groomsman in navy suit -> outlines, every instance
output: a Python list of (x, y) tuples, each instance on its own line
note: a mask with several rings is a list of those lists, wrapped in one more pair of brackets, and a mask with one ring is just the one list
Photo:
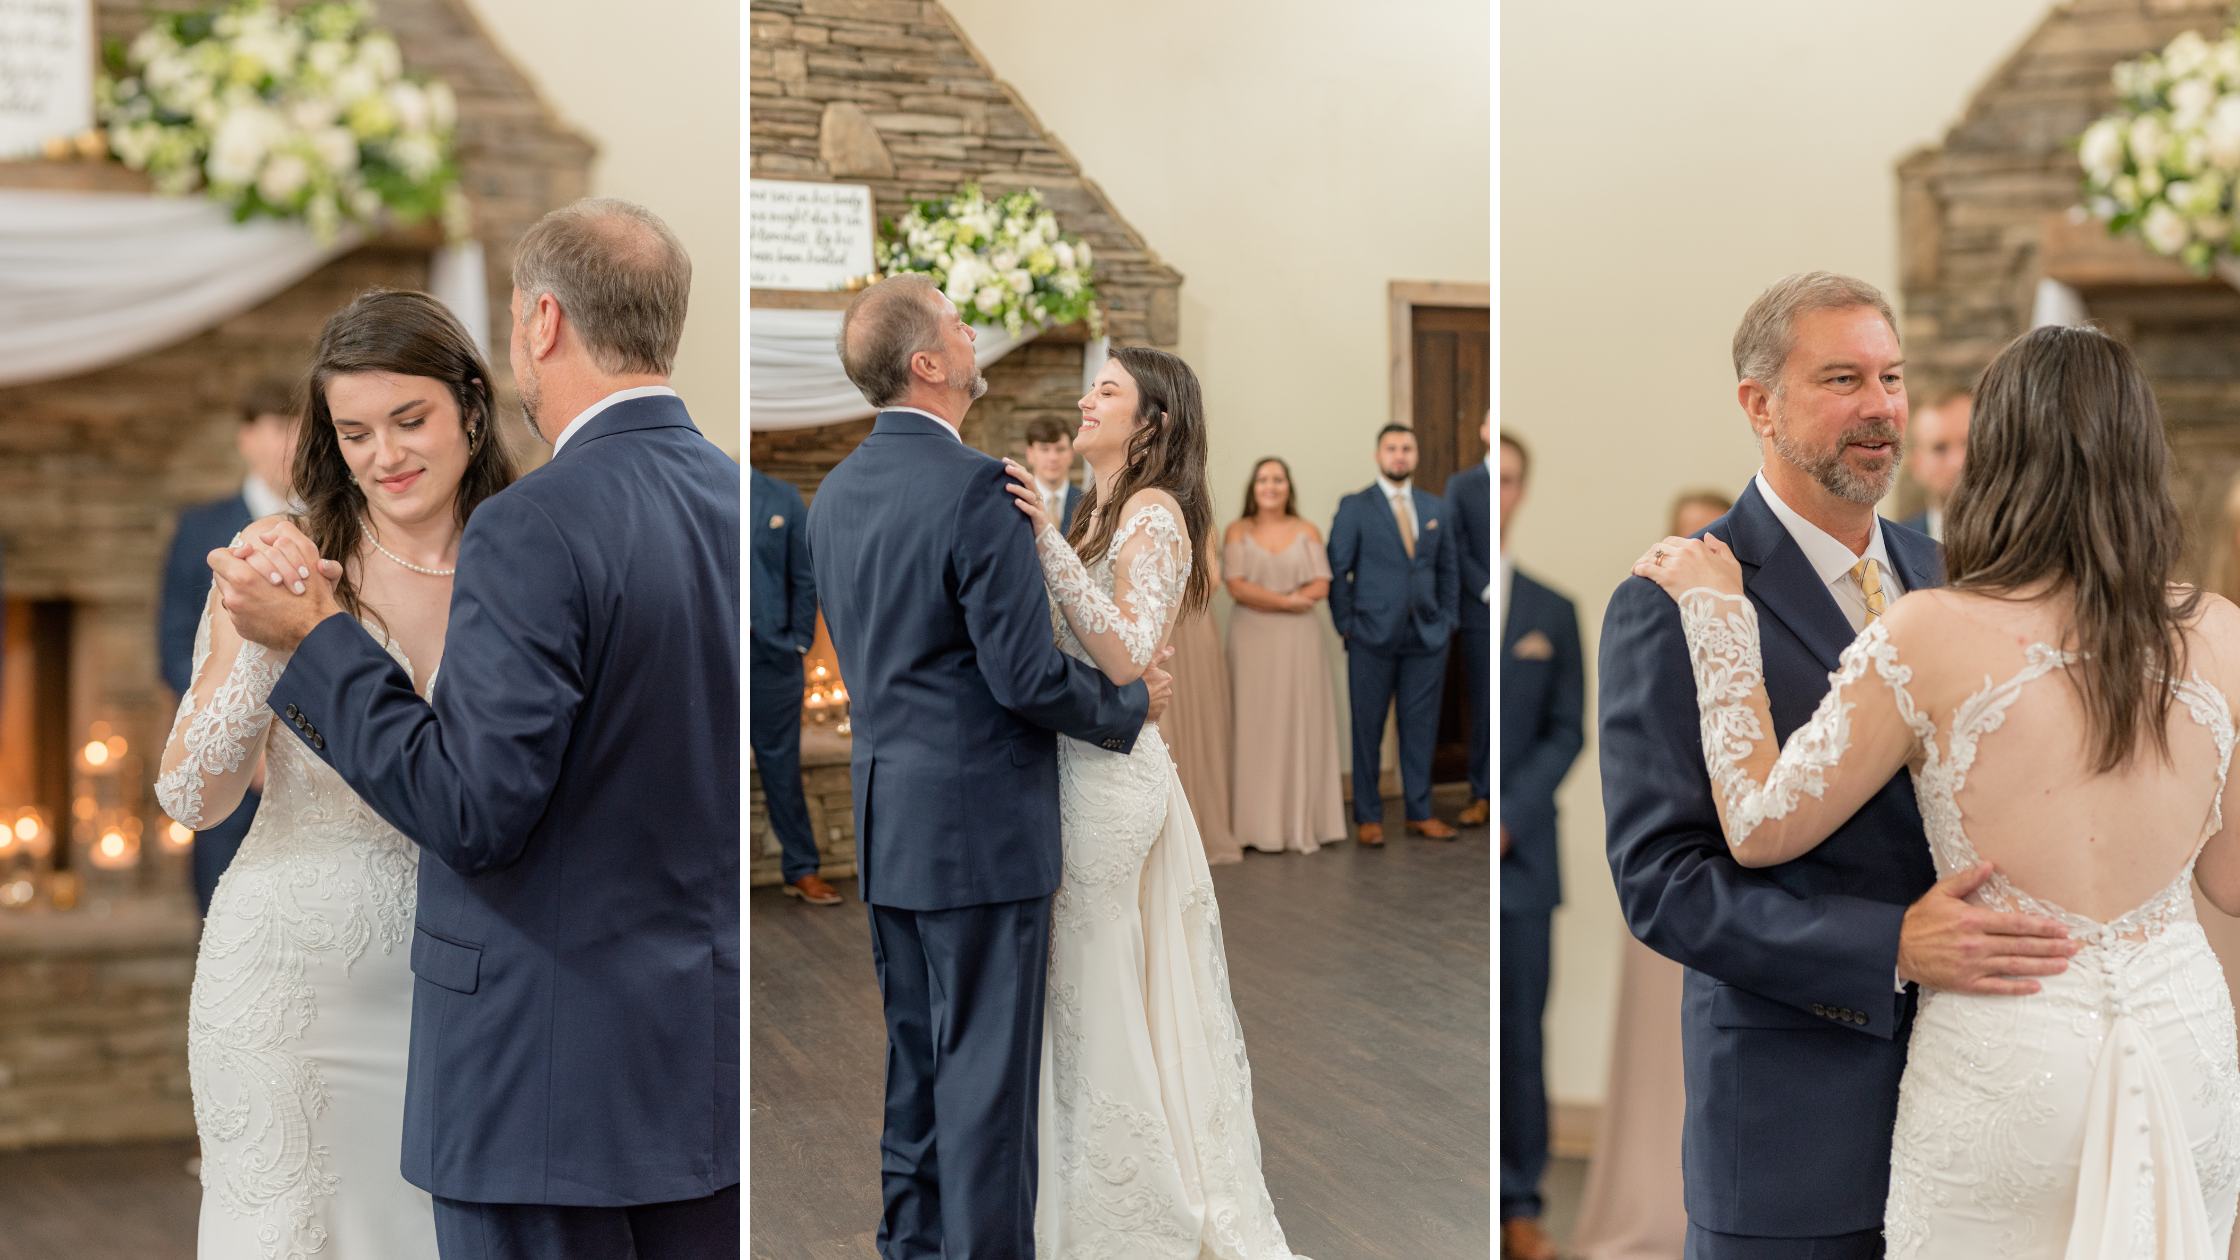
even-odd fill
[(1055, 419), (1039, 417), (1027, 424), (1025, 432), (1026, 463), (1036, 480), (1045, 512), (1058, 524), (1061, 533), (1069, 531), (1076, 506), (1082, 496), (1081, 488), (1070, 480), (1073, 457), (1071, 432)]
[(1461, 539), (1458, 549), (1460, 628), (1458, 649), (1465, 654), (1470, 710), (1469, 769), (1472, 797), (1457, 819), (1464, 826), (1481, 826), (1490, 820), (1491, 679), (1491, 604), (1494, 594), (1491, 466), (1496, 456), (1491, 445), (1491, 409), (1481, 424), (1481, 441), (1489, 443), (1485, 460), (1455, 473), (1447, 482), (1444, 497), (1450, 506)]
[[(1682, 1156), (1689, 1260), (1863, 1260), (1881, 1256), (1891, 1140), (1917, 986), (1977, 993), (2011, 993), (2009, 978), (2061, 971), (2071, 950), (2056, 921), (1978, 910), (1962, 901), (1988, 876), (1978, 869), (1937, 881), (1909, 776), (1901, 772), (1821, 845), (1785, 865), (1747, 870), (1731, 858), (1701, 750), (1696, 685), (1676, 603), (1651, 581), (1633, 576), (1612, 594), (1599, 646), (1600, 749), (1609, 859), (1621, 906), (1636, 937), (1684, 966), (1682, 1022), (1686, 1101)], [(1706, 530), (1732, 547), (1757, 613), (1774, 736), (1785, 742), (1818, 708), (1845, 647), (1898, 596), (1942, 582), (1936, 544), (1873, 513), (1895, 477), (1909, 418), (1896, 318), (1883, 294), (1863, 281), (1818, 271), (1777, 281), (1747, 311), (1733, 341), (1739, 403), (1760, 441), (1762, 468), (1728, 514)]]
[(1502, 752), (1499, 850), (1501, 915), (1500, 1138), (1503, 1255), (1522, 1260), (1553, 1260), (1557, 1252), (1538, 1223), (1544, 1208), (1539, 1186), (1548, 1160), (1549, 1122), (1543, 1062), (1543, 1024), (1550, 977), (1552, 914), (1561, 901), (1555, 793), (1584, 746), (1584, 660), (1573, 602), (1514, 568), (1506, 548), (1510, 521), (1524, 494), (1529, 457), (1521, 441), (1504, 431), (1499, 443), (1502, 551), (1498, 578), (1504, 616), (1501, 642)]
[[(159, 656), (162, 675), (176, 697), (183, 697), (191, 683), (193, 645), (211, 586), (208, 552), (225, 547), (251, 522), (288, 510), (290, 475), (302, 405), (294, 378), (271, 376), (256, 380), (240, 399), (236, 446), (248, 471), (240, 490), (233, 495), (181, 511), (167, 558), (159, 612)], [(229, 817), (195, 835), (191, 855), (193, 886), (199, 906), (205, 915), (217, 884), (245, 837), (260, 803), (263, 774), (260, 765), (241, 804)]]
[(1379, 764), (1386, 713), (1395, 700), (1407, 831), (1430, 838), (1451, 840), (1459, 833), (1432, 815), (1431, 766), (1449, 641), (1460, 622), (1460, 581), (1456, 541), (1445, 500), (1410, 485), (1417, 460), (1416, 436), (1406, 425), (1387, 424), (1377, 435), (1378, 482), (1340, 501), (1326, 550), (1333, 574), (1329, 608), (1347, 650), (1354, 793), (1353, 809), (1359, 843), (1373, 848), (1383, 843)]
[(807, 541), (806, 510), (796, 488), (757, 469), (750, 469), (751, 598), (750, 603), (750, 745), (763, 789), (767, 815), (782, 848), (781, 870), (784, 893), (820, 905), (841, 904), (842, 896), (819, 875), (820, 858), (807, 809), (800, 773), (800, 738), (804, 680), (802, 660), (815, 638), (817, 600)]
[(1913, 414), (1907, 464), (1915, 480), (1922, 485), (1926, 495), (1924, 510), (1901, 523), (1942, 543), (1944, 506), (1955, 487), (1965, 462), (1968, 429), (1972, 411), (1973, 395), (1967, 390), (1949, 390), (1933, 405)]

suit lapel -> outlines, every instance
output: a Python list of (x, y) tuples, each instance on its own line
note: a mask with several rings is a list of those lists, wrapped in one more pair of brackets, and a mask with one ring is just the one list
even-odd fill
[(1943, 586), (1941, 546), (1924, 534), (1885, 529), (1883, 533), (1885, 547), (1907, 591), (1930, 589)]
[(1839, 667), (1841, 652), (1857, 637), (1826, 585), (1759, 492), (1754, 480), (1725, 520), (1727, 539), (1745, 568), (1745, 590), (1796, 635), (1831, 672)]

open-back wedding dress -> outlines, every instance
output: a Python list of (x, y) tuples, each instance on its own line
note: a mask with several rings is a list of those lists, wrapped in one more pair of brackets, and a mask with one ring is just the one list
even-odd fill
[[(180, 707), (156, 792), (168, 815), (191, 828), (230, 814), (263, 755), (266, 790), (254, 823), (216, 889), (204, 926), (190, 998), (189, 1063), (204, 1186), (197, 1253), (206, 1260), (436, 1260), (432, 1199), (400, 1174), (402, 1122), (413, 982), (409, 964), (419, 856), (417, 847), (376, 815), (333, 770), (290, 734), (275, 738), (267, 698), (288, 659), (250, 642), (212, 656), (213, 594), (197, 633), (192, 684)], [(367, 625), (409, 675), (412, 667), (394, 640)]]
[[(2066, 672), (2079, 658), (2050, 644), (2059, 619), (1980, 596), (1938, 591), (1910, 594), (1845, 650), (1824, 703), (1775, 756), (1762, 678), (1756, 612), (1749, 600), (1692, 587), (1678, 598), (1697, 683), (1704, 753), (1734, 853), (1751, 866), (1786, 861), (1823, 840), (1900, 766), (1909, 766), (1940, 878), (1993, 859), (1998, 870), (1972, 900), (1990, 909), (2043, 915), (2063, 922), (2083, 949), (2028, 997), (1923, 991), (1912, 1033), (1896, 1118), (1884, 1233), (1891, 1258), (2032, 1256), (2073, 1260), (2225, 1260), (2240, 1193), (2240, 1067), (2227, 982), (2194, 914), (2190, 883), (2203, 847), (2226, 831), (2223, 799), (2235, 736), (2228, 698), (2198, 672), (2174, 684), (2167, 761), (2148, 739), (2127, 766), (2100, 774), (2078, 690)], [(2211, 644), (2189, 630), (2190, 660), (2214, 660)]]
[[(1196, 825), (1158, 727), (1147, 723), (1129, 755), (1061, 736), (1058, 740), (1063, 854), (1062, 885), (1055, 895), (1039, 1098), (1039, 1185), (1034, 1235), (1039, 1260), (1200, 1260), (1292, 1260), (1263, 1179), (1245, 1046), (1230, 994), (1218, 909)], [(1192, 563), (1188, 537), (1167, 507), (1154, 502), (1132, 513), (1094, 566), (1086, 567), (1052, 526), (1036, 539), (1053, 601), (1058, 646), (1068, 654), (1095, 665), (1084, 637), (1145, 666), (1172, 629)]]

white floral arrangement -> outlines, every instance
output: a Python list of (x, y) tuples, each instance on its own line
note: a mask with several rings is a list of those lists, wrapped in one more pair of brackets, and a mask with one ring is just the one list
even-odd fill
[(1079, 237), (1062, 233), (1038, 190), (1016, 191), (990, 201), (970, 182), (946, 200), (915, 202), (900, 222), (884, 221), (875, 255), (882, 274), (917, 273), (928, 275), (973, 323), (998, 323), (1015, 336), (1026, 325), (1086, 321), (1093, 335), (1102, 333), (1101, 315), (1096, 305), (1091, 246)]
[(2085, 130), (2077, 141), (2086, 210), (2107, 223), (2111, 234), (2135, 236), (2156, 253), (2179, 258), (2198, 275), (2207, 275), (2234, 248), (2236, 183), (2240, 183), (2240, 34), (2231, 33), (2214, 43), (2190, 30), (2173, 39), (2161, 53), (2118, 64), (2113, 71), (2118, 106)]
[(267, 0), (243, 0), (223, 8), (157, 14), (127, 48), (112, 48), (97, 87), (97, 106), (110, 151), (129, 168), (148, 172), (160, 192), (176, 195), (201, 190), (231, 208), (238, 222), (261, 216), (305, 221), (322, 242), (332, 240), (341, 224), (412, 223), (439, 217), (454, 242), (467, 236), (471, 222), (452, 147), (458, 111), (453, 93), (443, 82), (406, 74), (395, 39), (369, 26), (371, 7), (359, 0), (321, 0), (282, 14)]

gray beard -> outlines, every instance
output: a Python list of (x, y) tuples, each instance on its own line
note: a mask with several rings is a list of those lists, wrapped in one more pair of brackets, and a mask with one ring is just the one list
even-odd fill
[[(1808, 453), (1792, 443), (1785, 424), (1777, 416), (1773, 436), (1775, 450), (1785, 461), (1805, 472), (1830, 493), (1848, 501), (1871, 506), (1886, 496), (1894, 483), (1903, 454), (1902, 441), (1894, 427), (1886, 423), (1871, 424), (1845, 431), (1831, 450), (1819, 455)], [(1844, 463), (1844, 452), (1852, 442), (1870, 438), (1882, 439), (1892, 443), (1888, 467), (1879, 475), (1863, 475)]]
[(526, 375), (517, 381), (517, 392), (523, 412), (523, 422), (535, 439), (549, 447), (553, 443), (542, 432), (536, 420), (541, 404), (541, 391), (534, 375)]

